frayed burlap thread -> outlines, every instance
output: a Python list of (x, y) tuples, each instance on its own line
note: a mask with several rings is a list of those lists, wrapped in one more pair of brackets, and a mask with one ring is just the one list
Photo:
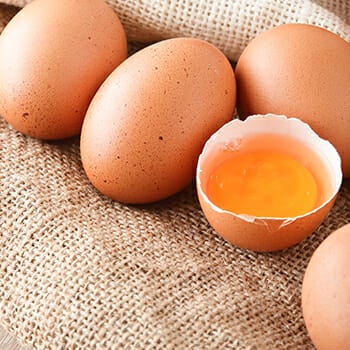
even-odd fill
[[(300, 301), (301, 285), (306, 266), (315, 249), (330, 233), (350, 220), (350, 182), (344, 182), (334, 207), (322, 225), (311, 236), (292, 248), (276, 253), (260, 254), (237, 248), (219, 237), (206, 221), (199, 206), (193, 185), (169, 199), (149, 206), (128, 206), (112, 201), (98, 193), (86, 178), (80, 160), (78, 138), (57, 142), (45, 142), (29, 138), (15, 131), (0, 116), (0, 322), (13, 336), (36, 350), (81, 349), (87, 350), (142, 349), (209, 349), (304, 350), (313, 349), (303, 322)], [(14, 14), (14, 10), (1, 5), (0, 9), (2, 26)]]

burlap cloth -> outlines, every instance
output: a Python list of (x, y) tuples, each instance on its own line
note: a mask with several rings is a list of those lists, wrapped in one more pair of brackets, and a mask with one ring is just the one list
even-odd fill
[[(174, 197), (157, 204), (139, 207), (123, 205), (103, 197), (88, 182), (80, 163), (78, 138), (61, 142), (43, 142), (20, 135), (0, 117), (0, 320), (2, 325), (24, 343), (31, 345), (36, 349), (301, 349), (313, 349), (303, 322), (300, 303), (300, 289), (305, 268), (313, 251), (330, 232), (350, 221), (350, 182), (344, 182), (334, 208), (321, 227), (308, 238), (296, 246), (278, 253), (261, 254), (239, 249), (224, 241), (211, 229), (200, 210), (193, 185)], [(132, 1), (112, 2), (126, 26), (129, 38), (141, 41), (179, 35), (191, 35), (207, 39), (223, 49), (234, 60), (249, 39), (265, 28), (284, 22), (302, 21), (322, 25), (349, 39), (350, 8), (347, 1), (257, 1), (253, 0), (229, 1)], [(1, 28), (17, 9), (0, 5)], [(14, 0), (7, 3), (23, 5), (24, 1)]]

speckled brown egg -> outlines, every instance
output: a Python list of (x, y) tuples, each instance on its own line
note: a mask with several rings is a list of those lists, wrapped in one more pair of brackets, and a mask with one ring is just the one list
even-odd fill
[(147, 47), (127, 59), (113, 72), (101, 87), (92, 101), (83, 125), (81, 139), (81, 153), (83, 166), (92, 184), (104, 194), (118, 201), (128, 203), (146, 203), (160, 200), (178, 192), (191, 182), (195, 173), (197, 158), (207, 138), (222, 125), (231, 119), (235, 108), (236, 92), (235, 79), (232, 67), (224, 54), (211, 44), (201, 40), (190, 38), (177, 38), (162, 41)]
[(302, 288), (302, 307), (305, 323), (309, 334), (314, 344), (318, 350), (328, 350), (333, 349), (342, 350), (346, 350), (350, 349), (350, 267), (350, 224), (347, 224), (329, 235), (319, 246), (313, 254), (309, 262), (304, 276)]
[(319, 27), (303, 24), (286, 24), (269, 30), (256, 37), (246, 48), (239, 59), (236, 68), (238, 95), (237, 105), (240, 116), (244, 117), (249, 115), (270, 113), (279, 114), (300, 118), (307, 123), (322, 137), (330, 141), (337, 149), (342, 159), (342, 167), (345, 178), (350, 176), (350, 150), (349, 146), (350, 124), (350, 72), (349, 68), (350, 60), (350, 45), (337, 35)]
[(16, 129), (30, 136), (43, 139), (60, 139), (75, 135), (80, 132), (83, 119), (93, 95), (111, 71), (125, 59), (127, 54), (126, 37), (122, 26), (117, 16), (103, 0), (59, 0), (36, 0), (25, 7), (10, 21), (0, 37), (0, 114)]

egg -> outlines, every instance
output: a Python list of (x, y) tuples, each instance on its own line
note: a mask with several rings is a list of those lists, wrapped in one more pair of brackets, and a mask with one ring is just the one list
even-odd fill
[(127, 45), (125, 32), (116, 14), (103, 0), (75, 0), (36, 0), (25, 7), (9, 22), (0, 37), (0, 113), (14, 128), (27, 135), (42, 139), (60, 139), (70, 137), (80, 133), (82, 122), (92, 97), (105, 79), (127, 56)]
[(308, 124), (323, 138), (328, 140), (335, 146), (341, 157), (344, 176), (350, 177), (350, 148), (348, 147), (350, 130), (350, 72), (349, 68), (350, 56), (350, 45), (334, 33), (316, 26), (304, 24), (285, 24), (266, 31), (259, 35), (248, 44), (237, 62), (236, 73), (238, 94), (237, 107), (241, 118), (254, 114), (264, 114), (269, 113), (280, 114), (299, 118)]
[(307, 124), (296, 118), (290, 118), (280, 115), (267, 114), (250, 116), (244, 121), (238, 119), (228, 122), (208, 139), (199, 157), (196, 176), (197, 193), (202, 210), (209, 223), (220, 236), (238, 247), (259, 252), (275, 251), (286, 248), (298, 243), (313, 232), (322, 222), (332, 208), (342, 181), (341, 163), (339, 155), (331, 143), (319, 137)]
[(223, 53), (207, 42), (193, 38), (176, 38), (162, 41), (144, 48), (128, 58), (108, 77), (94, 97), (84, 120), (81, 137), (81, 156), (83, 167), (92, 184), (105, 195), (120, 202), (135, 204), (149, 203), (163, 199), (177, 193), (190, 183), (194, 177), (198, 156), (207, 138), (221, 126), (232, 118), (235, 110), (236, 92), (235, 78), (231, 64)]
[(350, 349), (350, 276), (349, 272), (350, 268), (350, 224), (347, 224), (330, 234), (318, 247), (313, 254), (306, 269), (302, 286), (302, 309), (305, 323), (309, 334), (314, 344), (318, 350), (327, 350), (331, 349), (344, 350)]

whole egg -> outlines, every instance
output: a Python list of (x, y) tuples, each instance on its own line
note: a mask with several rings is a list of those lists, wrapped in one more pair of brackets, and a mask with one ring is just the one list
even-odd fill
[(321, 137), (329, 141), (335, 146), (341, 157), (344, 177), (350, 177), (350, 150), (349, 146), (350, 124), (350, 72), (349, 68), (350, 60), (350, 44), (334, 33), (316, 26), (303, 24), (286, 24), (271, 29), (264, 32), (251, 41), (242, 54), (237, 63), (236, 72), (238, 95), (237, 106), (240, 116), (244, 117), (255, 114), (264, 114), (268, 113), (279, 114), (298, 118), (310, 125)]
[(198, 157), (205, 142), (211, 134), (233, 117), (236, 98), (236, 89), (233, 69), (225, 55), (214, 46), (204, 41), (192, 38), (177, 38), (162, 41), (147, 47), (128, 58), (108, 77), (93, 99), (83, 124), (81, 139), (81, 153), (83, 166), (92, 184), (104, 194), (118, 201), (128, 203), (147, 203), (165, 198), (179, 191), (189, 184), (194, 177)]
[(36, 0), (25, 7), (9, 22), (0, 37), (0, 113), (14, 128), (27, 135), (42, 139), (59, 139), (73, 136), (80, 132), (83, 119), (89, 104), (96, 91), (111, 71), (127, 57), (127, 46), (125, 32), (116, 14), (103, 0)]

